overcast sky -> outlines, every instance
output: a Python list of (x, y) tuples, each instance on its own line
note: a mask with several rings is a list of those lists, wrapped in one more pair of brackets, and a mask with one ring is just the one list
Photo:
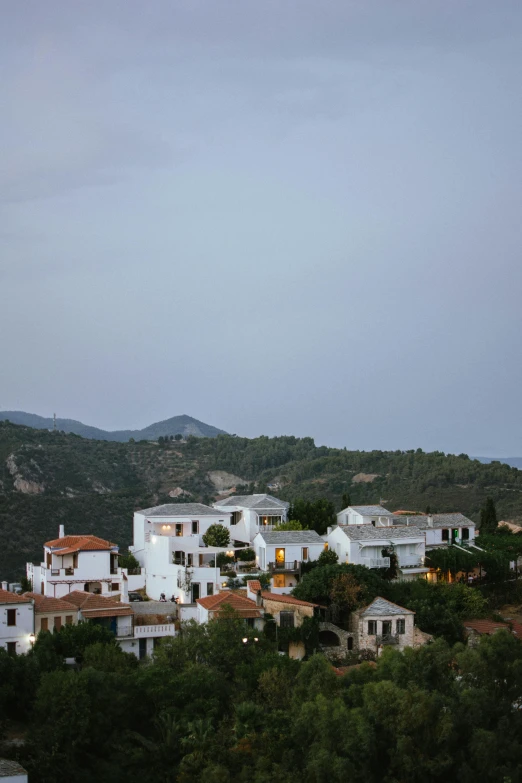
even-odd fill
[(3, 3), (0, 31), (0, 218), (1, 360), (0, 407), (73, 418), (104, 428), (137, 428), (182, 412), (240, 435), (312, 435), (317, 443), (361, 449), (421, 448), (495, 456), (521, 455), (522, 219), (522, 5), (516, 0), (131, 0), (19, 0)]

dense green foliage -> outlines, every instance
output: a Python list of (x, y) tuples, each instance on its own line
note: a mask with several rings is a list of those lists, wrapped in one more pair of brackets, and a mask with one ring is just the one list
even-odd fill
[(491, 497), (487, 497), (484, 505), (480, 513), (480, 525), (481, 531), (488, 532), (493, 532), (496, 530), (498, 521), (494, 502)]
[(218, 524), (211, 524), (207, 531), (203, 536), (203, 540), (206, 546), (211, 547), (225, 547), (229, 545), (230, 539), (230, 532), (224, 525)]
[[(123, 549), (131, 543), (132, 511), (163, 502), (177, 502), (168, 493), (179, 486), (187, 493), (178, 499), (212, 502), (217, 494), (208, 472), (221, 469), (243, 478), (248, 489), (263, 492), (276, 478), (283, 488), (276, 494), (292, 503), (298, 515), (291, 518), (322, 533), (335, 521), (334, 511), (341, 508), (348, 492), (353, 504), (374, 503), (383, 497), (389, 509), (430, 507), (433, 512), (460, 511), (477, 521), (488, 496), (494, 501), (500, 518), (515, 518), (521, 506), (522, 472), (501, 463), (483, 464), (464, 455), (425, 454), (421, 450), (404, 452), (357, 452), (316, 446), (311, 438), (284, 437), (247, 439), (221, 435), (215, 438), (188, 437), (186, 442), (169, 441), (160, 446), (151, 442), (120, 443), (84, 439), (75, 435), (28, 428), (0, 421), (0, 576), (10, 579), (21, 576), (26, 560), (40, 561), (43, 542), (56, 537), (59, 523), (64, 523), (68, 533), (94, 533), (117, 542)], [(372, 482), (353, 482), (358, 473), (377, 476)]]
[(32, 783), (90, 782), (111, 783), (152, 783), (172, 781), (183, 783), (295, 783), (344, 783), (348, 780), (357, 783), (433, 783), (456, 779), (461, 783), (522, 782), (522, 643), (505, 631), (482, 639), (478, 648), (451, 647), (441, 639), (424, 648), (400, 653), (388, 647), (373, 669), (368, 663), (339, 676), (320, 653), (301, 664), (276, 654), (274, 644), (264, 635), (256, 643), (251, 632), (243, 644), (244, 625), (232, 616), (205, 626), (188, 625), (180, 636), (163, 641), (150, 665), (139, 666), (110, 642), (99, 641), (86, 647), (81, 671), (64, 670), (58, 659), (54, 669), (35, 647), (33, 654), (12, 658), (0, 650), (0, 725), (6, 728), (11, 720), (26, 734), (27, 743), (17, 749), (7, 745), (1, 753), (17, 756), (28, 770)]

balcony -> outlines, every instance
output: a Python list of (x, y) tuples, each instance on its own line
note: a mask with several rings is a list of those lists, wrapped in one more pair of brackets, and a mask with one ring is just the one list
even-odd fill
[(377, 646), (386, 646), (397, 645), (399, 642), (399, 636), (396, 634), (384, 634), (382, 635), (378, 635), (375, 637)]
[(378, 558), (361, 558), (361, 564), (369, 568), (390, 568), (390, 557), (382, 557)]
[(256, 528), (258, 533), (269, 532), (276, 531), (279, 527), (281, 525), (267, 524), (256, 524)]
[(159, 637), (174, 636), (176, 635), (176, 631), (174, 623), (168, 623), (166, 624), (156, 624), (135, 626), (134, 633), (135, 638), (144, 638)]
[(421, 558), (417, 555), (411, 555), (409, 556), (400, 556), (398, 564), (400, 568), (417, 568), (422, 567), (423, 563)]
[(292, 572), (296, 573), (300, 573), (301, 567), (301, 562), (295, 560), (288, 562), (272, 562), (268, 564), (268, 568), (269, 572), (273, 573)]

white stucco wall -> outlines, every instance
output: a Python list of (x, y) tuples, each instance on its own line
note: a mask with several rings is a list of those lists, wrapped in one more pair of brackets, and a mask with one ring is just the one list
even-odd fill
[[(7, 650), (7, 644), (11, 642), (16, 642), (16, 653), (21, 654), (26, 653), (30, 648), (30, 635), (34, 633), (34, 606), (32, 602), (28, 603), (10, 603), (0, 603), (0, 646)], [(16, 626), (7, 626), (8, 618), (7, 611), (13, 608), (16, 612)]]

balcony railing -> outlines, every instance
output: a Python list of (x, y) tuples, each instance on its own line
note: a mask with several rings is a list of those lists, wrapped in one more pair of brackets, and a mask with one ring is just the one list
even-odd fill
[(399, 642), (399, 638), (397, 634), (384, 634), (375, 636), (376, 642), (378, 646), (382, 646), (397, 645)]
[(270, 572), (285, 571), (294, 571), (299, 572), (301, 567), (301, 562), (296, 560), (292, 561), (280, 562), (272, 562), (268, 564), (268, 568)]
[(156, 624), (135, 626), (134, 631), (135, 638), (143, 638), (173, 636), (176, 634), (175, 626), (172, 622), (167, 624)]
[(369, 568), (390, 568), (390, 557), (382, 557), (380, 558), (362, 558), (362, 562), (361, 564)]
[(409, 556), (399, 556), (399, 567), (422, 567), (422, 562), (421, 558), (417, 555), (413, 555)]

